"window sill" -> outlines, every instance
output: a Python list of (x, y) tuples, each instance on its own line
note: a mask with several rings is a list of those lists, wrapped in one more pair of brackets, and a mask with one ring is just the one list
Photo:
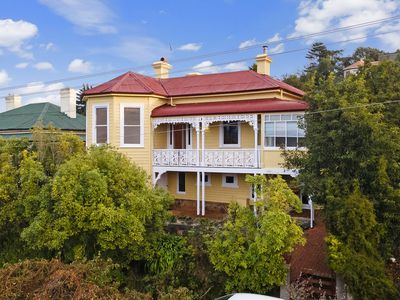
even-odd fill
[(142, 144), (122, 144), (121, 143), (120, 148), (144, 148), (144, 145)]
[(222, 144), (224, 145), (220, 145), (220, 148), (225, 148), (229, 149), (230, 148), (237, 149), (241, 148), (240, 145), (241, 144), (233, 144), (235, 145), (231, 144), (233, 145), (227, 144), (229, 145)]
[(306, 148), (304, 147), (287, 147), (283, 148), (279, 147), (264, 147), (264, 150), (283, 151), (281, 150), (306, 150)]
[(230, 185), (222, 184), (222, 187), (227, 188), (239, 188), (239, 186), (237, 185)]

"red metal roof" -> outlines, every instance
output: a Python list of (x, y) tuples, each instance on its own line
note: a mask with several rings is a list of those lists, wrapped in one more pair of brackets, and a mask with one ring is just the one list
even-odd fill
[(212, 102), (182, 104), (178, 104), (174, 106), (168, 105), (166, 104), (153, 109), (152, 113), (152, 117), (180, 116), (189, 115), (227, 114), (234, 113), (244, 113), (267, 112), (278, 112), (299, 111), (303, 111), (307, 109), (308, 105), (305, 101), (296, 100), (283, 100), (275, 98), (271, 98), (269, 99), (245, 100), (234, 101)]
[(169, 96), (165, 90), (158, 79), (136, 73), (131, 72), (127, 72), (109, 81), (99, 85), (95, 87), (84, 92), (85, 95), (92, 95), (99, 94), (116, 93), (139, 94), (155, 94), (165, 96)]
[(131, 72), (128, 72), (111, 80), (86, 91), (84, 94), (89, 95), (113, 93), (123, 93), (154, 94), (164, 96), (182, 96), (212, 94), (223, 93), (240, 92), (264, 90), (281, 89), (303, 97), (304, 92), (281, 81), (274, 79), (267, 75), (262, 75), (250, 70), (246, 71), (242, 71), (221, 73), (179, 77), (164, 79), (157, 79), (147, 76)]

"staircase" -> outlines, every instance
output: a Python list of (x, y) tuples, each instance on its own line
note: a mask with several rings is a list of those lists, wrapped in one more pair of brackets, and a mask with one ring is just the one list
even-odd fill
[(325, 299), (330, 299), (336, 297), (336, 279), (328, 275), (317, 275), (314, 273), (308, 273), (306, 272), (301, 274), (300, 280), (305, 282), (304, 286), (307, 290), (309, 295), (310, 295), (309, 299), (320, 299), (321, 297)]

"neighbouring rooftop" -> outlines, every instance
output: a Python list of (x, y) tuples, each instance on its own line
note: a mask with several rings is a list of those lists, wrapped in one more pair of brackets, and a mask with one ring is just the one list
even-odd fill
[(51, 103), (48, 102), (44, 103), (34, 103), (23, 106), (0, 113), (0, 131), (13, 130), (29, 130), (36, 126), (47, 127), (51, 125), (58, 129), (72, 131), (85, 131), (86, 122), (84, 116), (76, 114), (76, 118), (70, 118), (64, 113), (62, 113), (60, 107)]

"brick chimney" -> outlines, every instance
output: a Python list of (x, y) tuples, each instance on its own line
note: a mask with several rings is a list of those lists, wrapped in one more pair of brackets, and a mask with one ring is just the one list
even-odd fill
[(152, 65), (155, 73), (155, 77), (157, 78), (161, 78), (161, 79), (170, 77), (169, 76), (169, 71), (172, 67), (167, 61), (164, 57), (161, 57), (160, 61), (154, 62)]
[(272, 59), (267, 55), (266, 51), (267, 47), (265, 45), (263, 48), (263, 54), (257, 55), (256, 58), (257, 69), (257, 73), (270, 76), (270, 65), (272, 61)]
[(6, 111), (8, 111), (17, 108), (21, 106), (21, 96), (13, 94), (11, 94), (5, 97)]
[(64, 88), (60, 90), (60, 100), (61, 112), (66, 114), (68, 117), (72, 118), (76, 118), (76, 92), (74, 89), (70, 88)]

